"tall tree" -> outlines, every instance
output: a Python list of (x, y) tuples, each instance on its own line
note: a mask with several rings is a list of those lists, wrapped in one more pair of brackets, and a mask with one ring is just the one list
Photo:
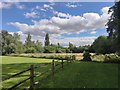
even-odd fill
[(26, 42), (31, 42), (31, 38), (32, 38), (30, 34), (31, 33), (29, 33), (26, 39)]
[(58, 43), (58, 47), (60, 47), (60, 43)]
[(71, 52), (72, 52), (75, 46), (73, 44), (69, 42), (69, 45), (68, 50), (69, 48)]
[(116, 50), (120, 56), (120, 0), (119, 0), (115, 2), (114, 6), (112, 6), (109, 10), (109, 12), (112, 12), (111, 17), (108, 22), (107, 25), (108, 26), (107, 31), (109, 35), (109, 39), (113, 40), (115, 44)]
[(45, 40), (45, 46), (49, 46), (50, 42), (49, 39), (49, 35), (50, 34), (46, 33)]
[(31, 42), (32, 44), (31, 38), (32, 38), (30, 34), (31, 33), (28, 33), (25, 43), (26, 47), (31, 47)]
[(30, 33), (29, 32), (25, 42), (25, 46), (26, 48), (25, 53), (35, 53), (36, 51), (35, 46), (35, 42), (31, 40), (32, 37)]
[(15, 53), (23, 53), (24, 52), (24, 48), (23, 44), (20, 40), (20, 35), (18, 33), (14, 33), (13, 37), (13, 41), (15, 46)]

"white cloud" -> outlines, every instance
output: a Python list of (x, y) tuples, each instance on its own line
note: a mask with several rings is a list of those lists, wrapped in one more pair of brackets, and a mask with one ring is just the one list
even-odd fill
[(18, 3), (16, 3), (16, 7), (19, 9), (24, 9), (25, 7), (25, 6)]
[(46, 9), (41, 8), (40, 10), (43, 11), (47, 12), (46, 11)]
[[(38, 21), (34, 21), (34, 23), (35, 24), (31, 25), (24, 24), (17, 22), (11, 24), (15, 26), (19, 29), (24, 32), (25, 30), (25, 33), (30, 32), (35, 35), (35, 34), (38, 35), (42, 33), (43, 33), (43, 35), (47, 32), (54, 35), (55, 34), (71, 33), (76, 33), (85, 32), (89, 30), (94, 30), (98, 29), (105, 28), (105, 25), (109, 17), (109, 15), (104, 12), (102, 13), (104, 14), (100, 15), (97, 13), (84, 13), (83, 16), (71, 16), (69, 18), (53, 17), (50, 19), (49, 20), (45, 19)], [(38, 13), (33, 12), (31, 13), (26, 13), (25, 16), (27, 17), (31, 17), (35, 18), (37, 14)], [(58, 13), (58, 16), (70, 16), (68, 15), (67, 15), (63, 13)], [(23, 25), (27, 25), (24, 28), (23, 30)]]
[(105, 7), (100, 10), (105, 14), (108, 14), (108, 11), (110, 7)]
[(12, 4), (13, 3), (8, 3), (0, 2), (0, 9), (5, 8), (10, 8)]
[(72, 17), (71, 16), (71, 15), (67, 13), (68, 14), (56, 11), (53, 11), (53, 13), (59, 17), (68, 18)]
[(34, 8), (39, 9), (40, 9), (40, 5), (39, 7), (38, 5)]
[(92, 32), (89, 33), (91, 34), (96, 34), (97, 32), (96, 31), (92, 31)]
[(55, 4), (51, 2), (50, 4), (44, 4), (40, 6), (41, 5), (38, 5), (32, 8), (31, 9), (32, 13), (34, 11), (40, 11), (38, 10), (43, 11), (45, 12), (49, 10), (49, 11), (52, 10), (53, 12), (53, 7), (51, 7), (55, 5)]
[[(94, 38), (95, 40), (95, 37), (91, 39), (88, 36), (89, 40), (87, 40), (87, 37), (85, 40), (81, 41), (81, 37), (75, 38), (64, 38), (64, 40), (60, 39), (53, 38), (56, 36), (58, 37), (59, 36), (62, 34), (79, 34), (81, 32), (85, 32), (90, 31), (92, 35), (93, 34), (94, 34), (97, 32), (94, 30), (99, 29), (105, 28), (105, 24), (107, 23), (108, 19), (110, 16), (109, 14), (108, 16), (107, 10), (108, 12), (108, 8), (106, 7), (104, 8), (102, 8), (102, 15), (101, 15), (97, 13), (85, 13), (81, 16), (72, 16), (68, 14), (68, 15), (64, 13), (58, 12), (57, 11), (57, 15), (60, 17), (53, 17), (49, 19), (43, 19), (39, 21), (32, 21), (33, 23), (34, 24), (30, 25), (18, 22), (11, 22), (10, 24), (16, 27), (24, 34), (30, 33), (34, 36), (38, 37), (42, 37), (45, 36), (46, 33), (49, 33), (52, 39), (51, 38), (51, 42), (55, 42), (55, 40), (59, 41), (60, 43), (64, 43), (64, 45), (68, 43), (67, 41), (76, 43), (76, 45), (80, 44), (81, 43), (85, 44), (89, 43), (90, 44), (93, 40)], [(32, 15), (30, 14), (29, 14), (25, 16), (32, 17)], [(65, 18), (61, 18), (61, 16), (65, 17), (68, 16), (70, 17)], [(37, 14), (33, 14), (33, 17), (35, 15)]]
[(9, 34), (14, 35), (14, 32), (8, 32)]
[(77, 5), (73, 5), (67, 4), (66, 6), (70, 8), (74, 8), (78, 6)]
[(0, 9), (8, 9), (12, 7), (13, 6), (15, 6), (19, 9), (23, 9), (24, 7), (24, 5), (19, 4), (21, 3), (15, 2), (0, 2)]
[(48, 2), (52, 2), (51, 3), (55, 1), (53, 0), (48, 0)]
[(31, 10), (32, 12), (37, 10), (46, 11), (47, 11), (47, 10), (38, 5), (35, 7), (31, 8)]
[(39, 17), (37, 12), (33, 12), (35, 11), (31, 12), (28, 12), (23, 15), (27, 18), (38, 18)]
[(53, 7), (47, 4), (45, 4), (42, 6), (46, 9), (53, 9)]
[(58, 42), (63, 46), (68, 46), (69, 42), (70, 42), (76, 45), (76, 46), (80, 46), (81, 44), (81, 46), (88, 45), (92, 44), (93, 42), (97, 37), (92, 37), (94, 36), (90, 37), (85, 37), (87, 36), (83, 37), (70, 37), (59, 39), (55, 38), (51, 38), (51, 42), (54, 44), (57, 44)]
[(72, 3), (68, 3), (65, 5), (69, 8), (75, 8), (79, 6), (83, 6), (80, 4), (75, 4), (71, 2)]
[(50, 2), (50, 5), (53, 6), (55, 5), (55, 2)]

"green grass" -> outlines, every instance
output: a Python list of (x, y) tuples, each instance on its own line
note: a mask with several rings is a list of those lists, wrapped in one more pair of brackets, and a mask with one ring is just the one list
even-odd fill
[[(86, 62), (78, 61), (80, 62), (76, 62), (70, 63), (71, 64), (65, 66), (63, 70), (62, 69), (55, 73), (54, 79), (51, 77), (50, 77), (46, 80), (41, 83), (43, 84), (38, 84), (36, 88), (117, 88), (118, 86), (118, 64), (103, 63), (91, 62)], [(6, 56), (2, 56), (2, 77), (5, 78), (17, 73), (30, 67), (31, 64), (34, 64), (35, 66), (40, 65), (43, 63), (50, 63), (52, 59), (33, 58), (23, 57), (16, 57)], [(18, 77), (10, 79), (6, 81), (3, 81), (3, 88), (8, 88), (20, 81), (29, 76), (29, 72), (27, 72)], [(46, 65), (48, 66), (44, 66), (35, 70), (35, 73), (40, 73), (49, 69), (50, 67), (51, 69), (51, 65)], [(27, 82), (19, 86), (16, 90), (21, 90), (21, 88), (28, 86), (29, 86), (29, 81), (27, 81)], [(43, 77), (35, 78), (35, 82), (36, 81), (44, 77), (45, 76), (41, 76)]]
[[(33, 65), (36, 66), (40, 65), (44, 63), (51, 63), (51, 60), (53, 59), (46, 59), (36, 58), (20, 57), (14, 57), (6, 56), (2, 56), (2, 79), (6, 78), (10, 76), (26, 69), (29, 68), (31, 64), (35, 64)], [(22, 80), (28, 77), (29, 75), (29, 71), (17, 77), (9, 79), (10, 80), (3, 81), (3, 82), (2, 84), (3, 88), (8, 88), (16, 84)], [(46, 65), (48, 66), (41, 67), (35, 70), (35, 73), (40, 73), (47, 70), (52, 66), (50, 65)], [(26, 83), (19, 87), (23, 87), (21, 88), (28, 86), (29, 86), (29, 81), (26, 82)], [(39, 79), (41, 78), (37, 78), (35, 79)]]
[(39, 86), (39, 88), (47, 88), (45, 87), (50, 88), (117, 88), (118, 86), (118, 65), (116, 64), (101, 63), (91, 62), (75, 62), (71, 64), (70, 64), (64, 68), (64, 69), (55, 74), (54, 79), (49, 79), (42, 84), (37, 86)]

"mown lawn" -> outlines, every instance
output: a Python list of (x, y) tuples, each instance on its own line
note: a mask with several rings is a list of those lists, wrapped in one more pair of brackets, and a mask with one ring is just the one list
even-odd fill
[[(50, 77), (46, 80), (41, 83), (43, 84), (39, 84), (35, 87), (38, 89), (39, 88), (117, 88), (118, 86), (118, 64), (103, 63), (91, 62), (85, 62), (79, 61), (77, 62), (69, 63), (69, 65), (65, 65), (65, 66), (63, 70), (61, 69), (57, 72), (56, 73), (54, 77)], [(5, 78), (12, 75), (17, 73), (30, 67), (31, 64), (34, 64), (35, 66), (40, 65), (43, 63), (50, 63), (52, 59), (31, 58), (25, 57), (17, 57), (3, 56), (2, 59), (2, 77)], [(21, 76), (8, 80), (3, 82), (3, 89), (8, 88), (20, 81), (29, 76), (29, 72), (25, 72), (27, 73), (21, 75)], [(44, 66), (40, 68), (36, 69), (35, 73), (40, 73), (47, 70), (51, 68), (51, 63), (50, 65)], [(16, 90), (21, 90), (21, 88), (28, 86), (29, 86), (29, 81), (26, 82), (26, 83), (19, 86)], [(40, 77), (35, 79), (36, 80), (38, 80), (44, 77), (44, 76)]]
[(99, 63), (93, 62), (84, 62), (80, 61), (82, 62), (75, 62), (67, 66), (66, 65), (64, 69), (55, 74), (54, 79), (53, 78), (49, 79), (42, 84), (37, 86), (40, 88), (118, 88), (118, 64)]
[[(2, 62), (1, 60), (2, 66), (2, 79), (6, 78), (10, 76), (26, 69), (30, 67), (31, 63), (32, 64), (35, 66), (42, 65), (40, 64), (47, 63), (51, 63), (51, 60), (53, 59), (46, 59), (36, 58), (20, 57), (3, 56), (2, 56)], [(16, 84), (22, 80), (26, 78), (30, 75), (29, 71), (17, 77), (9, 79), (10, 80), (3, 81), (2, 86), (3, 89), (8, 88)], [(35, 70), (35, 73), (40, 73), (49, 69), (50, 67), (51, 69), (51, 64), (49, 65), (47, 65), (39, 68)], [(29, 86), (29, 80), (24, 84), (23, 84), (17, 88), (16, 89), (20, 88), (19, 87), (23, 88), (24, 87)], [(35, 79), (39, 79), (41, 78), (37, 78)]]

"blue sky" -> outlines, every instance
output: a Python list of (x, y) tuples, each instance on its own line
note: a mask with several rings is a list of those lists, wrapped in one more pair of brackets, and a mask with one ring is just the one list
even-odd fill
[(69, 2), (19, 2), (15, 3), (4, 3), (0, 4), (0, 8), (2, 11), (2, 29), (5, 30), (6, 30), (11, 33), (17, 32), (18, 33), (21, 35), (21, 40), (24, 41), (27, 33), (31, 33), (33, 37), (33, 40), (40, 40), (41, 42), (45, 42), (43, 41), (44, 39), (45, 33), (49, 33), (51, 38), (51, 43), (55, 44), (59, 42), (61, 45), (66, 46), (67, 46), (69, 42), (71, 42), (77, 46), (82, 45), (91, 44), (98, 36), (103, 35), (107, 35), (106, 29), (105, 28), (105, 24), (107, 21), (110, 15), (107, 14), (107, 10), (115, 3), (111, 2), (77, 2), (73, 3)]

